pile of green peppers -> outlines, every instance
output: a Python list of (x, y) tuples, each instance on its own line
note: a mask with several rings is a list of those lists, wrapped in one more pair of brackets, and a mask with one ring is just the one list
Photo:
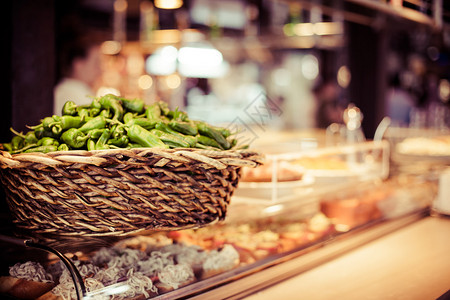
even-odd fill
[(187, 113), (177, 110), (170, 110), (167, 103), (160, 101), (147, 106), (142, 99), (127, 99), (110, 94), (96, 98), (88, 105), (77, 105), (72, 101), (66, 101), (62, 111), (62, 116), (53, 115), (45, 118), (36, 126), (27, 126), (30, 130), (26, 133), (18, 132), (11, 128), (14, 135), (9, 143), (0, 144), (0, 149), (12, 153), (41, 152), (45, 153), (57, 151), (82, 150), (98, 150), (124, 148), (158, 147), (163, 148), (197, 148), (215, 150), (228, 150), (237, 147), (237, 139), (233, 138), (233, 133), (227, 128), (213, 126), (201, 121), (190, 120)]

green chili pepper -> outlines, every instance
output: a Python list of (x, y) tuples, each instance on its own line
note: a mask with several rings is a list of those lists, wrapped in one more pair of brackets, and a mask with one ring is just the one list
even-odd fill
[(76, 128), (71, 128), (61, 134), (61, 140), (69, 146), (69, 147), (77, 149), (81, 148), (86, 145), (86, 141), (91, 137), (88, 135), (86, 135), (78, 129)]
[(169, 113), (167, 115), (170, 119), (178, 121), (186, 121), (188, 118), (187, 113), (180, 111), (176, 107), (175, 111), (169, 111)]
[(233, 147), (237, 146), (238, 140), (236, 139), (231, 139), (230, 144), (230, 148), (235, 148)]
[(69, 115), (73, 116), (77, 114), (77, 105), (72, 101), (66, 101), (62, 109), (62, 115)]
[(87, 148), (88, 152), (89, 151), (95, 150), (96, 142), (91, 138), (89, 139), (88, 140), (86, 144)]
[(159, 107), (162, 114), (163, 115), (167, 116), (168, 115), (170, 111), (169, 107), (167, 103), (163, 101), (158, 101), (157, 103)]
[(146, 118), (135, 118), (130, 120), (125, 124), (128, 125), (138, 125), (148, 130), (155, 128), (156, 122), (157, 121), (150, 120)]
[(49, 137), (58, 138), (59, 136), (59, 134), (57, 134), (53, 133), (50, 129), (47, 129), (43, 127), (39, 127), (35, 129), (34, 132), (37, 139), (40, 139), (44, 137)]
[(31, 148), (33, 148), (37, 147), (37, 144), (29, 144), (31, 145), (23, 146), (22, 148), (15, 150), (10, 151), (11, 154), (21, 153)]
[(223, 149), (221, 145), (215, 140), (206, 136), (200, 135), (198, 135), (197, 138), (197, 142), (200, 144), (207, 146), (214, 147), (219, 149)]
[(36, 136), (34, 131), (30, 131), (25, 134), (24, 141), (25, 145), (27, 145), (37, 143), (38, 140)]
[(130, 122), (134, 117), (134, 114), (130, 112), (126, 112), (128, 113), (125, 113), (123, 117), (123, 121), (125, 124)]
[(99, 115), (101, 111), (101, 109), (93, 108), (89, 110), (89, 117), (94, 117)]
[(70, 149), (68, 145), (66, 144), (60, 144), (57, 149), (59, 151), (69, 151)]
[(102, 106), (98, 98), (94, 98), (91, 103), (90, 106), (90, 108), (96, 108), (101, 109), (102, 107)]
[(108, 109), (104, 109), (100, 111), (99, 115), (100, 115), (106, 118), (107, 119), (111, 119), (112, 115), (110, 110)]
[(54, 145), (49, 145), (45, 146), (41, 146), (30, 148), (24, 151), (25, 153), (36, 152), (41, 152), (45, 153), (57, 151), (58, 149), (58, 147)]
[(187, 122), (180, 122), (172, 121), (168, 123), (169, 127), (173, 129), (174, 130), (187, 135), (191, 135), (194, 136), (198, 134), (198, 130), (196, 126), (194, 124)]
[(39, 125), (26, 127), (33, 129), (25, 134), (11, 130), (15, 135), (10, 143), (0, 144), (0, 149), (6, 149), (11, 153), (39, 151), (54, 151), (54, 147), (63, 151), (74, 149), (86, 149), (90, 150), (101, 149), (142, 147), (183, 148), (195, 147), (212, 150), (226, 150), (237, 147), (237, 140), (229, 138), (232, 134), (229, 129), (213, 126), (201, 121), (190, 120), (187, 113), (181, 111), (177, 108), (173, 111), (169, 110), (169, 105), (163, 101), (159, 101), (147, 107), (142, 99), (130, 100), (110, 94), (96, 98), (88, 105), (77, 106), (73, 101), (68, 101), (64, 104), (62, 117), (55, 115), (42, 119)]
[(99, 99), (99, 101), (103, 109), (110, 109), (112, 110), (114, 114), (112, 118), (114, 120), (122, 120), (123, 114), (124, 114), (124, 110), (118, 97), (112, 94), (108, 94), (103, 96)]
[(50, 124), (51, 131), (55, 134), (60, 134), (61, 132), (66, 130), (70, 128), (77, 128), (81, 127), (84, 123), (85, 121), (85, 117), (65, 115), (65, 116), (60, 117), (59, 120), (54, 122)]
[(84, 133), (88, 133), (87, 132), (92, 130), (97, 129), (105, 128), (107, 124), (107, 121), (105, 117), (100, 115), (101, 116), (97, 116), (91, 119), (85, 123), (80, 127), (78, 129)]
[(42, 126), (40, 127), (38, 127), (34, 129), (34, 132), (37, 139), (39, 139), (45, 136), (44, 132), (47, 130)]
[(127, 148), (131, 149), (134, 148), (142, 148), (143, 146), (137, 143), (128, 143), (126, 147)]
[(91, 138), (92, 139), (96, 140), (97, 139), (100, 137), (105, 129), (106, 128), (102, 128), (100, 129), (94, 129), (87, 132), (87, 133)]
[(26, 134), (20, 133), (15, 130), (11, 127), (10, 130), (12, 133), (23, 138), (24, 139), (23, 144), (25, 145), (36, 144), (38, 140), (36, 137), (35, 132), (33, 131), (28, 131)]
[(126, 133), (125, 126), (122, 124), (118, 124), (114, 126), (113, 126), (111, 130), (112, 134), (111, 134), (113, 138), (119, 138), (124, 135), (126, 135)]
[(155, 126), (156, 129), (159, 130), (170, 133), (174, 131), (170, 129), (167, 125), (167, 124), (161, 121), (160, 121), (156, 123)]
[(145, 104), (143, 100), (139, 99), (135, 99), (131, 100), (123, 98), (119, 98), (122, 102), (123, 106), (126, 110), (131, 112), (140, 113), (144, 111), (144, 106)]
[(14, 136), (11, 141), (12, 150), (17, 150), (23, 147), (24, 143), (24, 138), (20, 137), (22, 136)]
[(197, 143), (197, 138), (193, 136), (185, 135), (183, 135), (183, 139), (187, 142), (189, 143), (190, 147), (195, 147), (195, 146)]
[(204, 124), (209, 127), (219, 132), (226, 138), (227, 138), (233, 134), (235, 134), (236, 133), (232, 133), (228, 128), (216, 126), (211, 125), (207, 124), (204, 123), (206, 122), (200, 121), (190, 121), (192, 125), (203, 124)]
[(44, 137), (39, 140), (38, 141), (36, 145), (39, 146), (45, 146), (52, 145), (59, 146), (60, 143), (56, 139), (49, 137)]
[(56, 121), (58, 121), (54, 119), (56, 118), (51, 117), (47, 117), (42, 120), (42, 126), (46, 129), (51, 129), (51, 124), (52, 124)]
[(90, 117), (94, 117), (98, 115), (101, 112), (102, 108), (102, 107), (98, 99), (96, 97), (91, 103), (89, 111), (89, 115)]
[(188, 135), (184, 135), (170, 128), (166, 123), (162, 122), (158, 122), (157, 124), (156, 122), (155, 128), (162, 131), (176, 136), (180, 138), (184, 141), (188, 143), (190, 147), (195, 147), (195, 146), (197, 142), (196, 138)]
[(111, 134), (111, 133), (110, 129), (105, 129), (100, 137), (97, 141), (95, 145), (95, 149), (97, 150), (101, 150), (108, 149), (110, 148), (108, 144), (107, 143)]
[(119, 138), (109, 139), (107, 143), (110, 145), (112, 145), (123, 148), (124, 147), (126, 147), (129, 142), (129, 140), (128, 136), (124, 135)]
[(204, 150), (217, 151), (222, 150), (222, 149), (210, 146), (207, 146), (200, 143), (197, 143), (195, 146), (195, 148), (204, 149)]
[(159, 105), (157, 104), (159, 103), (155, 103), (153, 104), (148, 106), (145, 111), (145, 116), (146, 114), (147, 119), (154, 121), (159, 121), (161, 116), (161, 110)]
[(158, 137), (151, 133), (149, 131), (138, 125), (132, 125), (128, 127), (127, 134), (131, 142), (137, 143), (144, 147), (152, 147), (169, 148), (169, 146), (168, 146), (161, 141)]
[(168, 145), (172, 148), (179, 148), (177, 147), (184, 148), (189, 148), (190, 146), (191, 145), (179, 137), (175, 135), (156, 129), (152, 129), (150, 132), (161, 139), (164, 143)]
[(44, 127), (42, 128), (48, 129), (50, 128), (50, 124), (54, 123), (55, 121), (56, 120), (52, 117), (47, 117), (43, 119), (42, 119), (40, 124), (33, 126), (29, 126), (29, 128), (34, 130), (40, 128)]
[(237, 150), (244, 149), (248, 149), (249, 147), (249, 145), (247, 144), (243, 145), (242, 145), (236, 148)]
[(78, 116), (84, 119), (87, 119), (85, 118), (89, 117), (90, 113), (90, 109), (89, 108), (84, 106), (80, 106), (79, 108), (78, 106)]
[(202, 135), (209, 137), (217, 141), (222, 148), (226, 150), (230, 149), (231, 146), (228, 140), (218, 131), (209, 126), (203, 122), (198, 122), (197, 125), (198, 132)]
[(1, 148), (0, 146), (1, 150), (3, 150), (10, 152), (13, 151), (12, 146), (12, 144), (10, 143), (2, 143), (4, 144), (0, 144)]
[(219, 132), (226, 138), (227, 138), (232, 135), (231, 131), (228, 129), (223, 127), (213, 126), (209, 126)]

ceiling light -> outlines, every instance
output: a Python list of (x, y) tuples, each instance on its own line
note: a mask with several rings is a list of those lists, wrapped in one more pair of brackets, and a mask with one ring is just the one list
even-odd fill
[(154, 1), (155, 7), (162, 9), (176, 9), (180, 8), (183, 4), (183, 1), (181, 0), (156, 0)]

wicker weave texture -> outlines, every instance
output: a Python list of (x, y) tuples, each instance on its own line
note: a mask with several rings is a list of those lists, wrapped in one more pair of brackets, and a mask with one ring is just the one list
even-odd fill
[(238, 183), (241, 167), (246, 166), (254, 167), (262, 163), (262, 158), (258, 153), (246, 150), (226, 151), (208, 151), (196, 149), (166, 149), (143, 148), (139, 149), (128, 149), (42, 153), (31, 153), (11, 155), (5, 151), (0, 154), (0, 175), (10, 209), (17, 227), (28, 232), (67, 236), (120, 236), (147, 230), (159, 230), (178, 229), (203, 226), (224, 218), (230, 198)]

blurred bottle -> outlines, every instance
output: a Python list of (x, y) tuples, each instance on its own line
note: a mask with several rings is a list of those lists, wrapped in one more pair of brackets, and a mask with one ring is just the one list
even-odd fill
[(119, 42), (122, 46), (125, 41), (126, 41), (127, 37), (126, 36), (126, 17), (128, 5), (128, 2), (125, 0), (115, 0), (113, 5), (114, 9), (113, 20), (113, 40)]
[(431, 103), (429, 107), (428, 112), (429, 127), (442, 131), (448, 129), (447, 119), (448, 119), (449, 112), (447, 107), (439, 103), (435, 102), (436, 103)]
[(427, 111), (423, 108), (417, 107), (413, 107), (410, 112), (410, 120), (409, 127), (414, 128), (426, 128), (427, 126)]
[(140, 3), (140, 40), (142, 43), (146, 43), (151, 41), (154, 28), (155, 20), (155, 10), (152, 3), (149, 1), (144, 1)]

